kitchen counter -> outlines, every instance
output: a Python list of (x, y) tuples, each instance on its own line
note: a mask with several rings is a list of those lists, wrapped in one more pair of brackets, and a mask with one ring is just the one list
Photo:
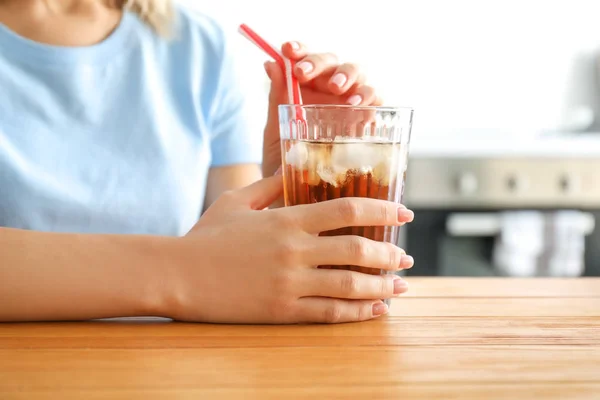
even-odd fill
[(150, 319), (63, 323), (0, 324), (0, 398), (5, 399), (293, 399), (424, 399), (447, 398), (474, 399), (600, 399), (600, 278), (566, 279), (437, 278), (408, 278), (412, 288), (406, 296), (393, 301), (390, 315), (370, 322), (330, 326), (320, 325), (292, 326), (227, 326), (180, 323)]
[(595, 160), (600, 156), (600, 132), (594, 133), (549, 134), (532, 137), (527, 135), (510, 135), (472, 135), (448, 134), (441, 137), (420, 138), (417, 136), (411, 139), (410, 150), (410, 159), (433, 158), (456, 159), (503, 158), (512, 158), (560, 159), (581, 158)]

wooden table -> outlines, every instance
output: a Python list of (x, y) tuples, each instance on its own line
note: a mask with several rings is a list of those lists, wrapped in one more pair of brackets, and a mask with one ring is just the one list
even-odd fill
[(301, 399), (542, 399), (600, 399), (600, 278), (569, 279), (410, 278), (411, 293), (394, 302), (389, 316), (371, 322), (331, 326), (222, 326), (149, 321), (108, 321), (83, 323), (15, 324), (0, 325), (0, 399)]

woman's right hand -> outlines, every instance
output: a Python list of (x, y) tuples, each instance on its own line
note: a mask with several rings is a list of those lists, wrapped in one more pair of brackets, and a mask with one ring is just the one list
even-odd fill
[(412, 267), (412, 259), (394, 244), (378, 242), (355, 236), (319, 237), (320, 232), (351, 226), (397, 226), (412, 221), (413, 213), (397, 203), (365, 198), (348, 198), (307, 205), (274, 209), (264, 209), (282, 194), (281, 175), (264, 179), (240, 190), (225, 193), (209, 208), (196, 225), (179, 243), (177, 260), (164, 288), (168, 291), (166, 315), (178, 320), (225, 323), (336, 323), (367, 320), (387, 313), (387, 307), (380, 299), (396, 297), (408, 289), (405, 281), (394, 275), (381, 276), (343, 270), (318, 269), (316, 265), (352, 265), (394, 271)]

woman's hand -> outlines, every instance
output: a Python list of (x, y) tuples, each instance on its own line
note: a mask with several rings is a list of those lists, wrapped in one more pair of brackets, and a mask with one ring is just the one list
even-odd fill
[[(300, 83), (303, 102), (307, 104), (336, 104), (359, 105), (381, 105), (382, 101), (372, 87), (365, 84), (366, 79), (356, 64), (348, 63), (340, 64), (334, 54), (328, 53), (309, 53), (306, 47), (298, 42), (287, 42), (282, 47), (282, 51), (285, 56), (296, 62), (294, 73)], [(264, 67), (271, 80), (268, 115), (264, 135), (262, 176), (271, 176), (280, 165), (281, 161), (278, 113), (278, 105), (288, 103), (285, 76), (279, 65), (274, 62), (267, 62)]]
[(281, 176), (274, 176), (260, 181), (246, 188), (224, 194), (206, 212), (198, 223), (179, 244), (178, 259), (170, 273), (168, 288), (171, 300), (164, 315), (180, 320), (226, 323), (293, 323), (308, 322), (335, 323), (367, 320), (387, 313), (387, 307), (380, 299), (392, 298), (406, 291), (408, 286), (400, 277), (371, 275), (351, 271), (318, 269), (317, 265), (352, 265), (395, 271), (412, 267), (412, 259), (394, 244), (378, 242), (355, 236), (319, 237), (319, 232), (350, 226), (398, 226), (411, 221), (414, 214), (403, 206), (387, 201), (362, 198), (346, 198), (319, 203), (271, 210), (265, 208), (282, 194)]

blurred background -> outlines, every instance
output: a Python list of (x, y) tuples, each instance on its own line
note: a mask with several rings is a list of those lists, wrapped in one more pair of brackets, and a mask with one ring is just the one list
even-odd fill
[(276, 45), (288, 40), (301, 40), (315, 51), (335, 51), (343, 61), (352, 61), (361, 65), (388, 105), (411, 106), (415, 113), (404, 202), (416, 212), (415, 222), (404, 228), (400, 244), (417, 260), (411, 275), (488, 276), (600, 276), (600, 203), (600, 0), (412, 0), (344, 0), (308, 0), (283, 4), (265, 0), (227, 0), (207, 2), (180, 1), (212, 16), (224, 24), (231, 34), (245, 90), (256, 94), (252, 112), (257, 132), (263, 131), (268, 85), (262, 66), (266, 56), (235, 32), (242, 21)]

